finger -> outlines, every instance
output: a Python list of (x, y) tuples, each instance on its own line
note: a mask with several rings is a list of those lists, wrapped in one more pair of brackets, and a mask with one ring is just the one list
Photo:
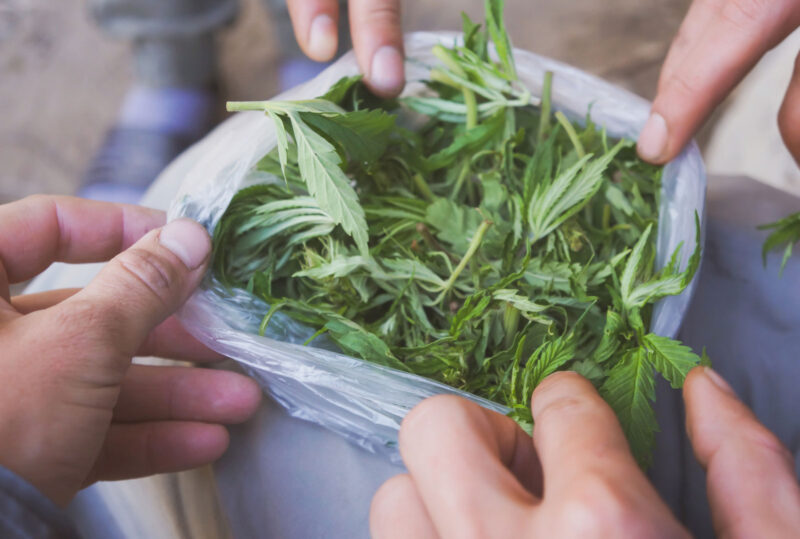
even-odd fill
[[(111, 260), (84, 289), (49, 310), (34, 314), (45, 314), (51, 318), (51, 325), (56, 328), (54, 339), (82, 346), (83, 369), (94, 368), (97, 372), (108, 366), (117, 374), (125, 371), (114, 370), (116, 364), (107, 362), (108, 356), (114, 356), (126, 363), (137, 351), (150, 332), (183, 304), (200, 281), (206, 268), (210, 252), (210, 240), (205, 230), (198, 224), (187, 219), (180, 219), (149, 233), (133, 246)], [(94, 356), (104, 363), (92, 365), (91, 360)]]
[(535, 498), (520, 482), (515, 475), (532, 477), (537, 473), (537, 463), (530, 439), (511, 419), (454, 396), (437, 396), (424, 401), (411, 411), (404, 420), (399, 435), (400, 452), (437, 531), (442, 537), (478, 537), (489, 536), (508, 537), (529, 517)]
[(533, 442), (543, 467), (545, 496), (559, 495), (588, 476), (615, 477), (619, 482), (645, 487), (647, 482), (632, 456), (626, 439), (613, 411), (603, 400), (589, 381), (574, 372), (559, 372), (548, 377), (535, 389), (532, 400), (532, 411), (534, 423)]
[(798, 164), (800, 164), (800, 53), (796, 59), (792, 77), (779, 113), (779, 125), (783, 140), (792, 155)]
[(135, 355), (143, 357), (151, 356), (163, 358), (184, 360), (203, 363), (219, 361), (226, 359), (224, 356), (207, 347), (194, 338), (183, 326), (176, 316), (171, 316), (150, 332), (138, 349)]
[(338, 0), (288, 0), (287, 4), (295, 35), (301, 50), (311, 59), (320, 62), (330, 61), (335, 55), (338, 45), (338, 37), (337, 32), (339, 13), (339, 7)]
[(638, 147), (639, 154), (643, 159), (656, 163), (664, 163), (677, 155), (712, 111), (753, 66), (764, 53), (781, 41), (800, 24), (800, 4), (794, 0), (778, 0), (771, 2), (758, 2), (750, 0), (721, 1), (695, 0), (703, 5), (690, 11), (689, 16), (698, 17), (699, 23), (690, 23), (689, 28), (703, 28), (693, 30), (671, 59), (653, 104), (650, 116), (639, 136)]
[(99, 480), (120, 480), (191, 469), (217, 460), (227, 448), (229, 441), (227, 430), (219, 425), (190, 422), (168, 422), (160, 422), (125, 424), (112, 424), (109, 430), (102, 450), (85, 484), (87, 485)]
[(356, 56), (360, 69), (365, 75), (365, 82), (374, 93), (383, 97), (394, 97), (400, 93), (405, 83), (403, 43), (401, 25), (400, 0), (350, 0), (349, 7), (352, 38)]
[(72, 296), (80, 290), (79, 288), (69, 288), (65, 289), (58, 289), (37, 293), (20, 295), (11, 298), (11, 304), (18, 313), (25, 315), (37, 311), (49, 308), (59, 303)]
[(118, 422), (134, 422), (172, 420), (230, 424), (240, 423), (248, 419), (255, 411), (261, 399), (261, 390), (253, 380), (239, 374), (227, 371), (182, 367), (170, 367), (133, 365), (126, 374), (114, 412), (114, 420)]
[[(207, 362), (225, 360), (224, 356), (208, 348), (191, 336), (176, 317), (171, 316), (152, 331), (144, 341), (137, 351), (136, 356), (149, 356), (198, 362)], [(19, 314), (25, 315), (37, 311), (46, 309), (58, 304), (76, 294), (81, 289), (60, 289), (39, 293), (17, 296), (11, 299), (11, 304)]]
[(776, 437), (758, 421), (751, 411), (737, 398), (728, 384), (716, 373), (709, 368), (699, 367), (690, 372), (684, 384), (687, 418), (687, 428), (697, 459), (707, 472), (707, 490), (716, 532), (718, 537), (792, 537), (800, 527), (800, 489), (795, 478), (792, 456)]
[(37, 275), (55, 261), (78, 263), (104, 261), (130, 246), (144, 234), (164, 223), (164, 212), (132, 205), (106, 203), (62, 196), (46, 196), (38, 195), (0, 206), (0, 229), (13, 230), (14, 234), (3, 234), (0, 238), (0, 258), (10, 283), (22, 282)]
[(695, 1), (691, 5), (679, 28), (677, 33), (671, 44), (659, 75), (658, 86), (659, 91), (666, 81), (670, 79), (676, 67), (680, 65), (685, 59), (687, 52), (691, 50), (703, 36), (708, 24), (714, 19), (717, 10), (715, 5), (711, 2), (705, 1)]
[(374, 496), (370, 508), (370, 536), (374, 539), (404, 539), (408, 538), (429, 539), (436, 539), (438, 536), (421, 498), (409, 474), (401, 474), (390, 479), (381, 486)]

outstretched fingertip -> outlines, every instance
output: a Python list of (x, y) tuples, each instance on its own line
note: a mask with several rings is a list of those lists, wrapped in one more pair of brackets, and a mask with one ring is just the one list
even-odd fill
[(402, 90), (405, 83), (404, 66), (404, 60), (402, 52), (396, 47), (391, 45), (385, 45), (377, 49), (372, 58), (370, 65), (370, 70), (366, 78), (366, 82), (372, 92), (382, 97), (389, 98), (396, 97)]
[(646, 161), (655, 164), (664, 164), (668, 159), (667, 151), (669, 140), (669, 133), (666, 121), (662, 115), (657, 112), (651, 112), (651, 113), (640, 133), (637, 144), (637, 150), (640, 157)]

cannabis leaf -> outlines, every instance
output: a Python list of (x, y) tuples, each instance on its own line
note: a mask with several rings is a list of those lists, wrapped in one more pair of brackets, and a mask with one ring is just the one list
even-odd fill
[(627, 144), (621, 141), (611, 151), (600, 157), (593, 160), (591, 154), (585, 156), (558, 176), (551, 184), (541, 183), (533, 191), (527, 212), (532, 238), (534, 242), (547, 235), (581, 209), (600, 188), (605, 170), (618, 152)]
[(658, 429), (656, 418), (652, 405), (655, 399), (654, 375), (652, 366), (647, 359), (645, 350), (638, 348), (627, 353), (610, 371), (606, 380), (600, 388), (600, 393), (616, 413), (630, 444), (632, 452), (642, 468), (647, 468), (652, 460), (651, 456), (655, 433)]
[(642, 346), (650, 362), (670, 383), (673, 388), (677, 389), (682, 387), (685, 378), (690, 370), (699, 364), (701, 360), (690, 348), (672, 339), (648, 333), (642, 340)]
[(780, 268), (781, 275), (792, 254), (794, 245), (800, 240), (800, 212), (789, 215), (789, 216), (775, 222), (759, 226), (758, 230), (774, 230), (767, 238), (763, 244), (762, 253), (763, 265), (767, 266), (767, 256), (770, 251), (775, 250), (785, 245)]

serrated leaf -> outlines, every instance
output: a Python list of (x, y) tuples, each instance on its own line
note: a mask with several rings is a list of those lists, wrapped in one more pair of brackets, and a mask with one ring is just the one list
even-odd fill
[(503, 14), (504, 10), (504, 0), (486, 0), (485, 5), (485, 12), (487, 28), (494, 44), (504, 72), (510, 79), (515, 80), (517, 77), (513, 56), (513, 51), (509, 37), (505, 27)]
[(637, 348), (627, 353), (609, 372), (608, 377), (600, 389), (601, 394), (615, 412), (630, 445), (632, 453), (641, 467), (646, 470), (652, 461), (652, 450), (654, 443), (654, 436), (658, 429), (655, 413), (652, 404), (655, 400), (654, 372), (652, 366), (647, 359), (645, 351)]
[(300, 118), (306, 123), (316, 129), (319, 133), (324, 134), (325, 139), (341, 147), (344, 151), (353, 161), (361, 166), (368, 166), (378, 160), (383, 154), (389, 142), (389, 136), (395, 124), (395, 117), (381, 110), (361, 111), (349, 112), (342, 114), (331, 114), (299, 113)]
[(625, 146), (620, 142), (615, 148), (599, 158), (593, 159), (591, 154), (585, 156), (572, 166), (561, 174), (550, 184), (539, 184), (534, 190), (528, 210), (528, 221), (531, 228), (532, 239), (536, 241), (547, 235), (581, 209), (601, 187), (604, 172), (617, 153)]
[(689, 371), (700, 363), (700, 359), (690, 348), (675, 340), (653, 334), (648, 334), (642, 338), (642, 346), (646, 350), (649, 360), (658, 372), (668, 380), (673, 388), (678, 389), (682, 387), (685, 378)]
[(532, 392), (548, 375), (553, 373), (569, 361), (574, 359), (576, 343), (572, 334), (564, 337), (558, 337), (552, 340), (547, 341), (534, 351), (525, 366), (525, 385), (530, 390), (525, 392), (526, 398), (530, 399)]
[(606, 314), (606, 320), (601, 339), (599, 344), (592, 354), (592, 359), (600, 364), (611, 358), (620, 346), (619, 334), (625, 329), (624, 320), (619, 314), (612, 310), (608, 310)]
[(337, 224), (341, 225), (343, 230), (352, 236), (362, 255), (368, 256), (368, 241), (367, 226), (364, 211), (359, 202), (357, 194), (350, 184), (350, 180), (341, 169), (339, 157), (332, 144), (314, 131), (295, 112), (288, 113), (293, 129), (293, 133), (298, 151), (298, 164), (303, 178), (306, 182), (310, 193)]

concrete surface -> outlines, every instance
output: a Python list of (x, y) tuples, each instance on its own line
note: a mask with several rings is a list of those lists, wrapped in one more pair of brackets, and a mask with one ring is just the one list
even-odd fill
[[(93, 25), (83, 0), (0, 0), (0, 203), (34, 193), (73, 193), (86, 165), (113, 120), (132, 75), (126, 44), (108, 39)], [(690, 0), (566, 0), (507, 0), (507, 18), (515, 45), (571, 63), (621, 84), (646, 97), (652, 97), (661, 60)], [(238, 22), (219, 36), (223, 95), (231, 99), (263, 99), (276, 93), (275, 62), (279, 54), (268, 15), (257, 0), (245, 0)], [(482, 21), (482, 0), (419, 0), (404, 2), (405, 27), (409, 30), (459, 29), (461, 8)]]

